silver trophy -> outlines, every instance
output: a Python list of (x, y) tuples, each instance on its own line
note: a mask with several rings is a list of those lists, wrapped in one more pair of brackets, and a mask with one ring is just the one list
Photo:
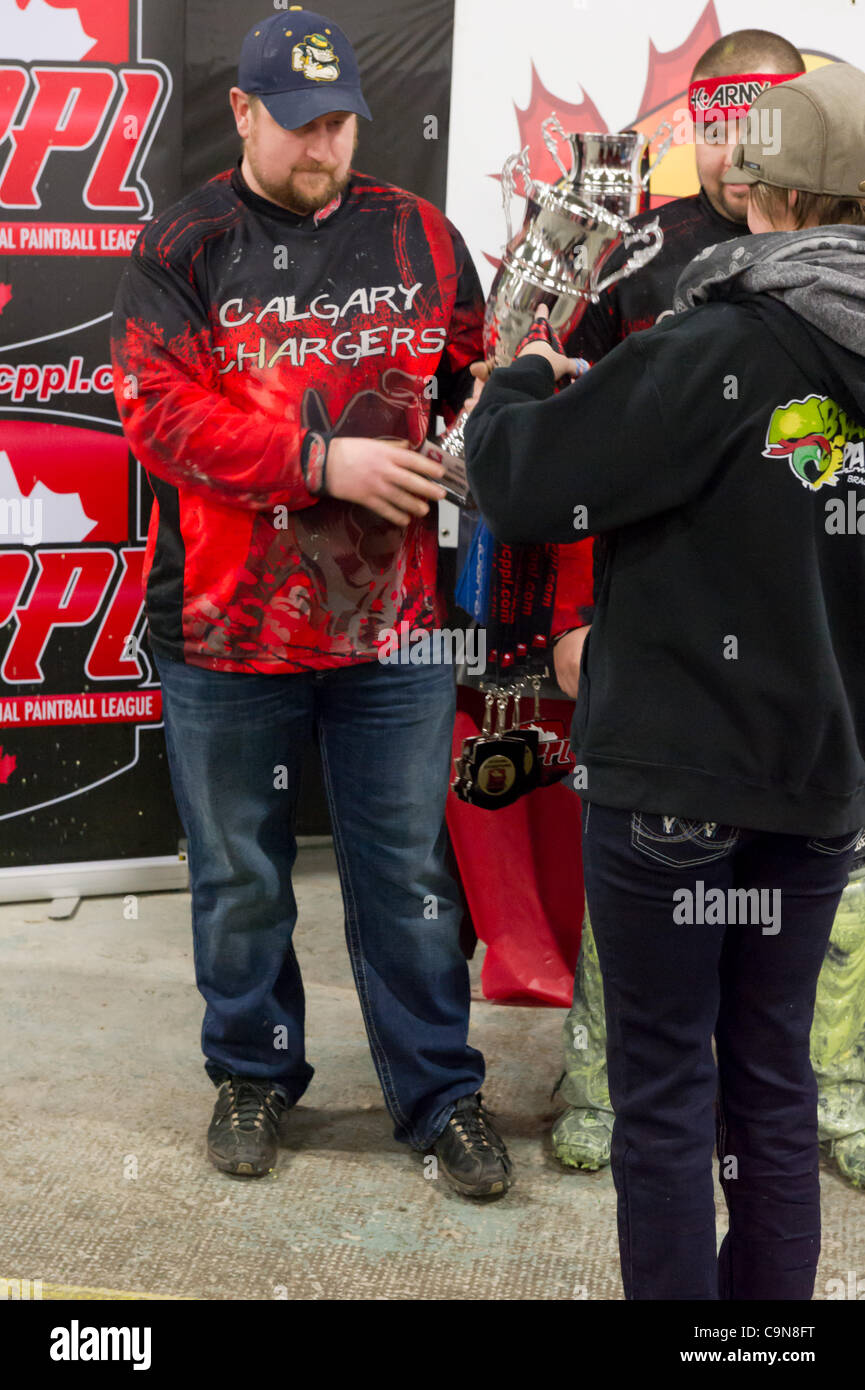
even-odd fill
[[(552, 150), (564, 177), (555, 186), (536, 181), (529, 170), (528, 145), (505, 161), (501, 179), (508, 240), (487, 301), (483, 333), (485, 359), (495, 366), (509, 365), (542, 304), (548, 307), (551, 328), (563, 342), (573, 331), (585, 311), (611, 285), (645, 265), (660, 250), (664, 237), (657, 219), (636, 230), (616, 208), (605, 204), (618, 198), (636, 209), (643, 184), (639, 171), (645, 140), (634, 132), (612, 135), (566, 136), (554, 112), (541, 126), (549, 148), (554, 129), (571, 142), (573, 159), (571, 171), (565, 169), (556, 150)], [(455, 459), (465, 458), (464, 428), (469, 412), (464, 410), (438, 444)], [(519, 175), (526, 206), (522, 227), (514, 235), (510, 208)], [(620, 269), (605, 275), (603, 266), (620, 246), (631, 252)], [(602, 202), (587, 196), (590, 190), (600, 189)], [(585, 186), (576, 182), (578, 173), (587, 180)], [(667, 152), (669, 139), (654, 163)]]
[[(602, 292), (618, 280), (633, 273), (656, 255), (664, 238), (656, 219), (638, 232), (614, 211), (586, 199), (566, 180), (555, 187), (532, 180), (525, 149), (505, 162), (501, 179), (509, 237), (486, 304), (484, 330), (485, 359), (497, 366), (509, 365), (542, 303), (548, 307), (551, 327), (563, 341), (570, 335), (590, 302), (596, 302)], [(515, 174), (521, 175), (526, 206), (522, 227), (514, 236), (510, 219), (510, 201), (516, 189)], [(619, 246), (634, 250), (618, 270), (604, 276), (605, 263)]]
[[(632, 217), (639, 212), (642, 194), (654, 170), (669, 150), (673, 136), (673, 126), (668, 122), (662, 122), (648, 141), (638, 131), (566, 133), (553, 111), (543, 122), (541, 128), (545, 145), (562, 175), (562, 184), (570, 184), (584, 200), (600, 205), (624, 218)], [(652, 161), (641, 175), (641, 165), (648, 146), (661, 135), (666, 136)], [(567, 170), (560, 156), (557, 136), (570, 147), (571, 167)]]

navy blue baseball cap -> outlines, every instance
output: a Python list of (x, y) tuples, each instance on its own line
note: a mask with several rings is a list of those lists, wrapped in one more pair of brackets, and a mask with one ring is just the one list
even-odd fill
[(237, 84), (246, 94), (256, 94), (279, 125), (292, 131), (333, 110), (348, 111), (372, 119), (362, 94), (357, 60), (346, 36), (336, 24), (318, 13), (296, 6), (278, 14), (269, 16), (253, 26), (242, 42)]

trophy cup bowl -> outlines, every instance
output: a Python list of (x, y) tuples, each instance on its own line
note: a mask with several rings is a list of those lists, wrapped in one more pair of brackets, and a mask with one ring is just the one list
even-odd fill
[[(554, 111), (542, 123), (542, 135), (548, 150), (562, 175), (562, 184), (570, 185), (586, 200), (606, 208), (626, 219), (639, 213), (642, 193), (654, 170), (667, 153), (672, 142), (673, 128), (669, 122), (662, 122), (648, 140), (639, 131), (629, 130), (618, 132), (565, 132)], [(644, 154), (653, 141), (664, 133), (665, 138), (654, 158), (641, 175), (640, 168)], [(557, 136), (571, 148), (571, 167), (567, 168), (559, 156)]]

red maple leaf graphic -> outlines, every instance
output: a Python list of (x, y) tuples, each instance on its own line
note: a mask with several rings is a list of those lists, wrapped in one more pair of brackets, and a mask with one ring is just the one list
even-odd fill
[(12, 298), (12, 289), (11, 285), (0, 282), (0, 314)]
[[(562, 176), (543, 141), (541, 127), (542, 121), (554, 111), (567, 132), (586, 131), (602, 131), (607, 128), (603, 118), (584, 87), (584, 98), (578, 105), (556, 96), (546, 88), (532, 65), (532, 86), (528, 107), (523, 111), (515, 104), (520, 136), (520, 148), (528, 144), (531, 173), (534, 177), (543, 182), (555, 182)], [(566, 146), (560, 153), (567, 167), (569, 160), (569, 152)]]
[(720, 37), (721, 32), (713, 0), (709, 2), (682, 45), (661, 53), (650, 39), (648, 71), (645, 89), (638, 108), (637, 120), (641, 120), (661, 110), (673, 101), (680, 100), (685, 104), (691, 72), (700, 56)]
[(3, 747), (0, 745), (0, 784), (8, 783), (11, 774), (15, 771), (17, 763), (16, 756), (9, 754), (4, 754)]

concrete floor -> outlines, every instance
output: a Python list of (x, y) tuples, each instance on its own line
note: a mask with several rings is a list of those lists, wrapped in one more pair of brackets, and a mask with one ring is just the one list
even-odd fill
[[(50, 921), (44, 903), (0, 905), (0, 1049), (4, 1070), (0, 1134), (3, 1221), (0, 1225), (0, 1279), (42, 1279), (45, 1298), (245, 1300), (293, 1299), (620, 1299), (615, 1229), (615, 1197), (609, 1170), (594, 1174), (564, 1171), (550, 1155), (548, 1131), (559, 1107), (549, 1096), (559, 1069), (560, 1010), (496, 1006), (482, 1000), (479, 989), (480, 952), (472, 964), (474, 995), (472, 1040), (487, 1056), (486, 1098), (514, 1155), (518, 1182), (502, 1202), (468, 1203), (439, 1180), (424, 1180), (422, 1159), (394, 1142), (369, 1055), (342, 935), (341, 906), (332, 852), (318, 847), (302, 850), (296, 882), (301, 915), (296, 938), (308, 996), (308, 1052), (317, 1075), (288, 1122), (278, 1169), (266, 1179), (245, 1182), (218, 1174), (204, 1157), (204, 1137), (215, 1094), (200, 1065), (200, 1002), (194, 986), (187, 893), (140, 896), (138, 921), (124, 920), (122, 898), (86, 899), (68, 922)], [(856, 1192), (826, 1166), (823, 1177), (824, 1241), (816, 1298), (825, 1298), (825, 1281), (865, 1268), (864, 1193)]]

